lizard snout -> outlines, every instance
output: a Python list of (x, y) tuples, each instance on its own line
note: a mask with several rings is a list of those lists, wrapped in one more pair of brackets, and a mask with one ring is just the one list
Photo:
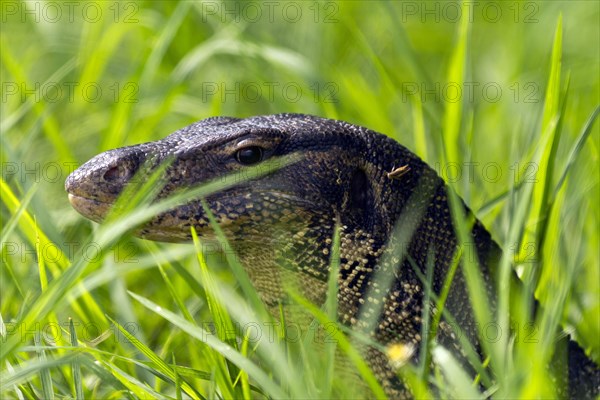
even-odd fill
[(124, 188), (133, 178), (146, 158), (143, 150), (132, 147), (107, 151), (93, 158), (81, 166), (68, 176), (65, 182), (65, 189), (69, 195), (69, 200), (75, 209), (85, 216), (96, 221), (100, 220), (115, 201)]

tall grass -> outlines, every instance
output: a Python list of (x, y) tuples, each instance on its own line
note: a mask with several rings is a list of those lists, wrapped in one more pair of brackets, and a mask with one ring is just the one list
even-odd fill
[[(598, 124), (599, 84), (598, 4), (589, 2), (489, 3), (502, 9), (498, 21), (476, 6), (472, 19), (454, 19), (444, 3), (427, 3), (434, 14), (424, 14), (424, 2), (298, 3), (304, 15), (296, 22), (278, 15), (251, 20), (245, 3), (180, 2), (94, 3), (103, 16), (91, 22), (76, 11), (73, 23), (66, 23), (68, 5), (57, 2), (64, 15), (59, 23), (37, 12), (50, 3), (3, 3), (0, 72), (2, 76), (0, 213), (2, 246), (0, 323), (1, 397), (6, 398), (282, 398), (383, 397), (382, 389), (359, 352), (365, 340), (336, 323), (336, 280), (329, 280), (327, 303), (320, 309), (291, 289), (290, 299), (315, 320), (306, 334), (298, 337), (292, 324), (267, 312), (232, 251), (215, 252), (213, 244), (195, 237), (194, 245), (153, 243), (132, 238), (130, 229), (180, 201), (218, 191), (236, 182), (231, 176), (157, 204), (148, 204), (160, 176), (132, 190), (110, 221), (101, 226), (86, 221), (70, 208), (63, 189), (64, 177), (77, 164), (106, 149), (158, 139), (190, 122), (213, 115), (245, 116), (278, 112), (300, 112), (347, 120), (386, 133), (410, 148), (434, 166), (483, 221), (503, 248), (499, 281), (508, 282), (513, 266), (543, 305), (535, 320), (517, 287), (503, 286), (498, 295), (498, 315), (487, 314), (476, 262), (455, 265), (455, 273), (465, 273), (478, 323), (496, 322), (502, 333), (494, 344), (485, 340), (483, 360), (471, 349), (469, 358), (478, 372), (477, 386), (448, 351), (436, 344), (430, 330), (424, 331), (421, 351), (434, 363), (406, 364), (398, 370), (418, 397), (536, 397), (552, 397), (556, 389), (544, 366), (558, 349), (553, 336), (558, 326), (566, 326), (595, 360), (600, 360), (600, 312)], [(423, 277), (427, 295), (442, 310), (447, 292), (437, 295), (428, 287), (433, 269), (431, 264)], [(468, 222), (454, 209), (458, 238), (468, 243)], [(333, 238), (331, 270), (337, 270), (338, 239)], [(100, 98), (78, 90), (86, 86), (103, 89)], [(457, 102), (447, 91), (457, 86), (464, 89)], [(221, 247), (229, 247), (217, 225), (213, 227)], [(298, 99), (280, 89), (286, 86), (302, 91)], [(440, 319), (424, 316), (425, 325), (435, 327)], [(502, 89), (498, 99), (480, 89)], [(256, 169), (249, 174), (266, 174), (274, 165)], [(464, 91), (470, 83), (476, 89), (472, 98)], [(461, 176), (452, 175), (452, 165), (460, 165)]]

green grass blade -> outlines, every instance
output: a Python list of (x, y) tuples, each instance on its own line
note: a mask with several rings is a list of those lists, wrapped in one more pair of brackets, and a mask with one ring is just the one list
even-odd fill
[[(43, 359), (39, 358), (30, 360), (22, 363), (11, 371), (7, 372), (3, 370), (2, 375), (2, 379), (0, 379), (0, 393), (6, 393), (17, 386), (23, 384), (29, 380), (34, 379), (36, 375), (42, 375), (42, 371), (48, 371), (67, 365), (72, 362), (76, 356), (75, 352), (67, 355)], [(47, 394), (51, 396), (54, 394)]]
[[(23, 213), (27, 208), (31, 200), (39, 187), (38, 185), (34, 185), (29, 189), (25, 195), (21, 200), (17, 202), (18, 207), (11, 215), (9, 221), (3, 221), (4, 225), (0, 237), (0, 242), (5, 243), (20, 219)], [(8, 186), (4, 186), (4, 181), (0, 182), (3, 189), (8, 189)]]
[[(461, 155), (460, 143), (461, 133), (461, 122), (463, 106), (462, 99), (458, 101), (446, 103), (442, 125), (443, 141), (445, 150), (446, 162), (462, 162), (463, 158)], [(470, 25), (468, 15), (468, 6), (466, 2), (461, 3), (462, 16), (459, 27), (457, 42), (454, 48), (448, 71), (448, 83), (455, 85), (459, 87), (464, 87), (467, 64), (467, 54)]]
[(120, 383), (132, 393), (129, 394), (142, 399), (148, 399), (165, 398), (170, 399), (170, 397), (155, 391), (133, 375), (128, 373), (111, 362), (105, 361), (101, 361), (100, 364)]
[[(206, 298), (209, 310), (214, 322), (218, 338), (225, 343), (231, 346), (234, 350), (239, 351), (236, 339), (234, 325), (226, 309), (223, 305), (225, 300), (219, 296), (219, 294), (202, 252), (202, 247), (195, 230), (192, 226), (191, 232), (197, 255), (198, 263), (200, 266), (200, 281), (206, 291)], [(217, 363), (216, 374), (217, 383), (225, 397), (236, 397), (240, 396), (239, 389), (234, 386), (234, 381), (239, 372), (236, 366), (220, 355), (215, 357), (215, 362)]]
[(249, 304), (251, 304), (254, 310), (259, 312), (259, 316), (266, 316), (268, 313), (264, 307), (262, 307), (262, 301), (258, 295), (247, 273), (244, 268), (240, 263), (234, 251), (228, 242), (225, 235), (215, 218), (207, 203), (203, 199), (202, 203), (203, 209), (215, 233), (217, 239), (226, 257), (227, 262), (238, 282)]
[(163, 25), (163, 28), (144, 67), (143, 71), (140, 78), (140, 82), (143, 87), (150, 83), (150, 79), (154, 77), (159, 67), (160, 62), (168, 49), (168, 47), (175, 37), (177, 30), (188, 13), (193, 3), (183, 2), (177, 4), (177, 7), (173, 11), (168, 22)]
[[(176, 374), (169, 364), (168, 364), (158, 356), (152, 350), (130, 333), (122, 326), (117, 322), (108, 316), (107, 315), (108, 320), (118, 329), (125, 338), (145, 356), (152, 362), (153, 367), (169, 378), (174, 383), (177, 379)], [(185, 390), (186, 394), (192, 398), (192, 399), (201, 400), (201, 398), (191, 386), (185, 382), (182, 382), (181, 388)]]
[(168, 289), (171, 296), (184, 316), (188, 321), (192, 322), (194, 321), (193, 317), (175, 288), (172, 282), (166, 273), (164, 269), (161, 264), (157, 260), (157, 265), (161, 275)]
[[(84, 400), (83, 384), (82, 379), (80, 364), (77, 358), (75, 358), (72, 363), (72, 367), (73, 383), (75, 390), (75, 399), (80, 400)], [(69, 319), (69, 329), (71, 344), (74, 347), (78, 347), (77, 334), (72, 319)]]
[(524, 241), (539, 243), (540, 232), (543, 228), (539, 224), (546, 218), (547, 202), (554, 176), (554, 157), (560, 136), (558, 128), (560, 116), (560, 84), (562, 60), (562, 15), (558, 20), (555, 33), (551, 59), (550, 70), (544, 103), (544, 109), (541, 127), (541, 152), (537, 160), (538, 170), (538, 182), (532, 194), (532, 207), (529, 225), (536, 226), (531, 234), (526, 234)]
[(585, 123), (577, 139), (567, 158), (567, 162), (554, 190), (553, 197), (555, 197), (566, 181), (567, 176), (577, 159), (585, 143), (589, 137), (592, 131), (592, 128), (597, 119), (600, 114), (600, 106), (596, 106), (596, 107)]
[[(345, 353), (356, 368), (376, 398), (381, 399), (386, 399), (387, 397), (376, 377), (371, 369), (361, 355), (354, 344), (352, 344), (343, 334), (340, 326), (335, 337), (338, 347)], [(294, 301), (303, 306), (308, 311), (317, 318), (321, 325), (326, 326), (330, 324), (337, 324), (337, 322), (330, 320), (326, 313), (321, 310), (309, 301), (293, 291), (289, 292)]]
[[(433, 291), (430, 293), (431, 299), (435, 302), (438, 312), (434, 315), (430, 324), (432, 330), (428, 335), (432, 340), (436, 337), (439, 326), (439, 322), (442, 317), (446, 320), (451, 327), (455, 327), (460, 326), (454, 317), (445, 306), (446, 301), (454, 275), (460, 265), (461, 259), (460, 252), (456, 252), (453, 259), (453, 263), (450, 268), (439, 296)], [(480, 358), (480, 356), (466, 335), (458, 335), (458, 341), (470, 364), (477, 372), (483, 383), (490, 386), (492, 381)], [(421, 272), (415, 262), (409, 257), (410, 264), (413, 270), (421, 282), (426, 286), (427, 278)], [(409, 375), (409, 377), (417, 373), (415, 372)], [(429, 346), (430, 351), (434, 346)], [(431, 350), (427, 356), (431, 356)]]
[[(466, 282), (475, 319), (480, 326), (487, 326), (492, 320), (489, 310), (491, 309), (483, 278), (479, 266), (479, 259), (474, 247), (470, 245), (474, 242), (470, 232), (473, 224), (473, 216), (465, 216), (463, 204), (458, 196), (453, 190), (449, 190), (448, 195), (451, 211), (453, 223), (458, 244), (461, 251), (461, 258), (462, 272)], [(483, 337), (481, 337), (481, 345), (485, 349), (487, 354), (490, 354), (490, 343)]]
[[(334, 321), (338, 321), (338, 281), (340, 274), (340, 238), (341, 228), (339, 220), (335, 228), (330, 253), (330, 260), (327, 295), (325, 303), (325, 307), (329, 320)], [(325, 371), (324, 384), (322, 388), (322, 392), (325, 396), (330, 395), (332, 389), (331, 384), (333, 383), (335, 371), (335, 355), (337, 347), (337, 343), (333, 341), (326, 341), (324, 351), (326, 355), (325, 364), (328, 368)]]
[(234, 363), (241, 369), (245, 371), (268, 393), (273, 397), (286, 398), (285, 392), (272, 381), (268, 375), (255, 364), (226, 343), (216, 338), (210, 333), (200, 327), (193, 325), (181, 317), (159, 306), (147, 299), (131, 292), (130, 295), (148, 309), (156, 313), (196, 339), (207, 344), (213, 349)]
[(428, 159), (428, 152), (425, 127), (425, 121), (423, 113), (423, 105), (421, 99), (418, 97), (411, 97), (412, 101), (412, 109), (413, 131), (415, 146), (415, 151), (417, 155), (427, 162)]
[[(8, 184), (4, 179), (0, 179), (0, 197), (5, 206), (13, 213), (20, 212), (21, 218), (19, 221), (19, 225), (22, 232), (26, 237), (33, 249), (39, 241), (39, 245), (43, 247), (48, 246), (52, 246), (52, 242), (50, 240), (44, 233), (37, 230), (35, 220), (31, 214), (25, 210), (19, 211), (22, 202), (18, 200), (17, 196), (11, 189)], [(57, 263), (59, 267), (63, 269), (68, 266), (68, 257), (61, 253), (57, 259)]]
[[(426, 381), (428, 376), (430, 361), (431, 359), (430, 354), (431, 346), (436, 335), (437, 328), (439, 321), (434, 320), (430, 330), (432, 297), (433, 287), (433, 277), (434, 265), (433, 254), (430, 250), (427, 260), (425, 281), (423, 283), (425, 288), (424, 292), (425, 294), (423, 302), (424, 306), (422, 312), (421, 318), (422, 322), (421, 331), (421, 344), (420, 355), (421, 359), (419, 365), (419, 376), (422, 381)], [(451, 268), (446, 278), (453, 276), (456, 269)], [(441, 316), (443, 308), (443, 303), (441, 308), (435, 307), (438, 311), (436, 315)], [(447, 287), (444, 284), (443, 288)], [(431, 331), (431, 337), (429, 334)]]
[(440, 346), (436, 346), (433, 350), (433, 358), (436, 364), (442, 371), (448, 386), (444, 388), (451, 397), (459, 399), (484, 399), (485, 397), (474, 388), (472, 379), (466, 374), (460, 364), (449, 351)]
[[(40, 370), (40, 377), (42, 384), (42, 389), (45, 399), (54, 400), (54, 390), (51, 376), (49, 368), (44, 368)], [(41, 345), (41, 341), (40, 334), (35, 334), (34, 339), (35, 346), (39, 349), (36, 350), (39, 360), (44, 364), (47, 360), (46, 352), (42, 349), (40, 349)]]

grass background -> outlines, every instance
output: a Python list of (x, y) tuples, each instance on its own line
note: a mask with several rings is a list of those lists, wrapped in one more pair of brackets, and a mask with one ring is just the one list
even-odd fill
[[(597, 361), (600, 357), (600, 309), (598, 124), (582, 136), (586, 122), (599, 103), (600, 7), (597, 2), (481, 2), (461, 5), (454, 2), (275, 2), (271, 4), (236, 2), (106, 2), (2, 2), (1, 52), (2, 278), (0, 282), (2, 329), (2, 398), (60, 397), (145, 398), (183, 395), (199, 398), (257, 396), (254, 385), (269, 396), (324, 397), (353, 394), (340, 376), (328, 383), (330, 363), (303, 347), (305, 363), (316, 366), (312, 374), (283, 356), (299, 344), (277, 339), (264, 349), (238, 343), (223, 333), (209, 337), (231, 346), (230, 362), (214, 347), (200, 345), (198, 324), (215, 319), (244, 321), (246, 304), (260, 315), (259, 303), (230, 290), (242, 279), (216, 254), (205, 268), (193, 246), (155, 244), (128, 237), (117, 223), (102, 230), (70, 209), (62, 184), (73, 167), (107, 149), (158, 139), (191, 122), (214, 115), (246, 116), (283, 112), (310, 113), (363, 125), (395, 138), (435, 167), (467, 202), (526, 275), (535, 269), (540, 277), (538, 295), (553, 317), (574, 328), (576, 336)], [(501, 382), (499, 393), (517, 396), (553, 393), (541, 369), (529, 373), (516, 356), (515, 375), (530, 379)], [(152, 311), (149, 301), (176, 312), (180, 319)], [(468, 385), (459, 385), (450, 395), (470, 394)], [(137, 340), (110, 324), (113, 320), (130, 330)], [(524, 190), (510, 191), (520, 182)], [(240, 362), (246, 374), (237, 375)]]

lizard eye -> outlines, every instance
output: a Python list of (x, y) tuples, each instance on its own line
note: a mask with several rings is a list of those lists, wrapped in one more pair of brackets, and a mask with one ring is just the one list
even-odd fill
[(262, 161), (263, 157), (263, 148), (256, 146), (250, 146), (241, 149), (236, 152), (235, 155), (236, 160), (241, 164), (246, 165), (251, 165)]

